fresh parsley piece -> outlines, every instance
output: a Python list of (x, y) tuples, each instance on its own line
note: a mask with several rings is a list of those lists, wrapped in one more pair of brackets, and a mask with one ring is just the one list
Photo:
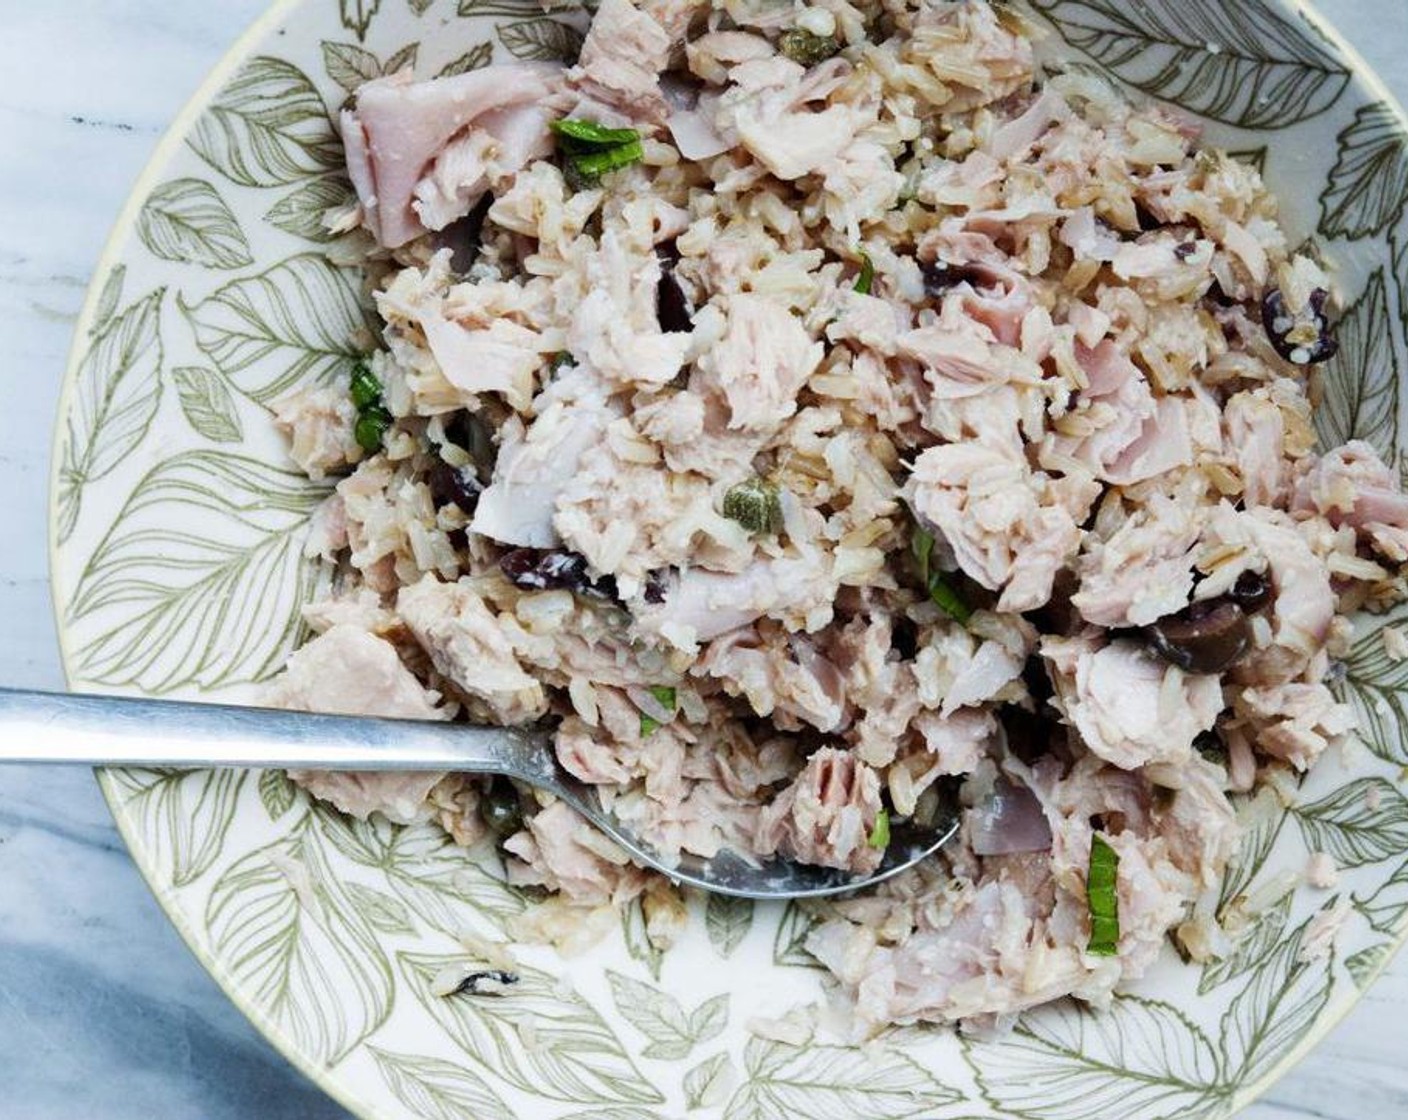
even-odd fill
[(1118, 855), (1102, 836), (1094, 834), (1092, 840), (1087, 880), (1087, 898), (1091, 930), (1086, 952), (1098, 956), (1112, 956), (1117, 953), (1120, 934), (1118, 911), (1117, 886)]
[(890, 818), (888, 810), (881, 808), (867, 842), (871, 847), (883, 850), (889, 846), (891, 838)]
[(576, 190), (596, 186), (604, 174), (641, 161), (645, 155), (640, 135), (635, 129), (609, 128), (591, 121), (565, 118), (552, 122), (551, 127), (560, 138), (560, 144), (564, 157), (564, 171), (569, 182)]
[(854, 291), (860, 294), (869, 295), (872, 289), (875, 272), (873, 261), (863, 249), (858, 252), (862, 263), (858, 278), (854, 285)]
[(384, 405), (377, 403), (361, 410), (354, 428), (354, 435), (357, 443), (362, 449), (370, 454), (379, 451), (383, 446), (385, 435), (394, 420)]
[(943, 574), (932, 567), (932, 554), (935, 543), (934, 536), (916, 524), (911, 542), (911, 549), (918, 563), (920, 579), (930, 599), (951, 617), (965, 626), (971, 618), (972, 612), (959, 593), (947, 580)]

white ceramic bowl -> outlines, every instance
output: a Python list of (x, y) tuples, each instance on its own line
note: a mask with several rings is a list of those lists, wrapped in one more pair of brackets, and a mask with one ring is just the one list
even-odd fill
[[(1329, 851), (1343, 871), (1333, 893), (1298, 892), (1267, 911), (1232, 959), (1200, 970), (1169, 958), (1104, 1016), (1065, 1006), (1034, 1013), (998, 1042), (961, 1041), (951, 1030), (907, 1030), (866, 1051), (821, 1045), (798, 1049), (750, 1037), (748, 1021), (819, 997), (819, 975), (798, 947), (808, 921), (795, 907), (699, 903), (683, 943), (662, 956), (647, 944), (638, 907), (600, 948), (576, 960), (527, 949), (525, 981), (512, 1001), (443, 1001), (428, 990), (466, 928), (494, 934), (527, 904), (432, 830), (349, 823), (311, 802), (278, 774), (107, 772), (102, 783), (129, 847), (168, 914), (227, 993), (296, 1065), (361, 1117), (645, 1120), (693, 1112), (735, 1120), (1022, 1116), (1053, 1120), (1142, 1120), (1223, 1116), (1262, 1091), (1350, 1007), (1402, 938), (1408, 909), (1408, 801), (1399, 789), (1408, 668), (1384, 657), (1377, 620), (1364, 620), (1340, 690), (1360, 714), (1366, 748), (1348, 768), (1329, 758), (1306, 782), (1299, 805), (1248, 835), (1224, 891), (1229, 895), (1302, 869), (1309, 850)], [(546, 16), (536, 0), (280, 0), (232, 50), (172, 128), (119, 221), (81, 321), (62, 406), (53, 491), (53, 578), (67, 669), (74, 687), (247, 700), (301, 638), (298, 610), (319, 577), (300, 553), (308, 518), (323, 491), (291, 469), (262, 403), (296, 378), (344, 373), (364, 311), (357, 274), (334, 264), (317, 217), (349, 192), (329, 114), (358, 82), (411, 62), (422, 77), (508, 58), (552, 57), (576, 50), (583, 12), (567, 7)], [(1294, 238), (1314, 237), (1337, 266), (1347, 307), (1317, 424), (1327, 442), (1365, 437), (1398, 462), (1401, 424), (1400, 375), (1408, 366), (1408, 130), (1384, 89), (1316, 17), (1288, 0), (1035, 0), (1067, 52), (1205, 120), (1211, 140), (1263, 162)], [(1315, 915), (1344, 912), (1334, 954), (1306, 962), (1299, 953)]]

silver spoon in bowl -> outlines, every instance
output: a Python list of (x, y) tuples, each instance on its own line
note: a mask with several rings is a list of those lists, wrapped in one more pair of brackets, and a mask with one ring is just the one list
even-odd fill
[(684, 854), (676, 863), (661, 856), (602, 807), (593, 788), (569, 775), (556, 761), (548, 732), (486, 726), (337, 716), (202, 703), (0, 689), (0, 762), (188, 768), (261, 768), (366, 771), (446, 771), (511, 777), (557, 796), (610, 837), (633, 858), (681, 883), (719, 894), (759, 899), (819, 898), (873, 886), (917, 864), (940, 849), (957, 831), (957, 820), (945, 816), (929, 828), (897, 823), (880, 866), (871, 874), (857, 874), (780, 859), (755, 860), (727, 850), (708, 860)]

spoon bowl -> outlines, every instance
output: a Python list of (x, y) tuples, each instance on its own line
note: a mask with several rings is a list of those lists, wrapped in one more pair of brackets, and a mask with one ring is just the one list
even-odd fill
[(660, 854), (603, 808), (595, 790), (566, 772), (557, 762), (548, 731), (345, 716), (151, 699), (0, 689), (0, 762), (178, 768), (260, 768), (363, 771), (438, 771), (507, 776), (559, 797), (625, 850), (633, 859), (687, 885), (715, 893), (757, 899), (815, 898), (846, 893), (882, 882), (931, 856), (957, 832), (957, 818), (943, 815), (931, 828), (897, 823), (880, 866), (866, 875), (779, 859), (759, 861), (726, 849), (709, 859), (686, 855), (675, 861)]

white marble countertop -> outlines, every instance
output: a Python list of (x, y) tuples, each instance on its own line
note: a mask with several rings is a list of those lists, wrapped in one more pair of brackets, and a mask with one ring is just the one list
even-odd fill
[[(45, 538), (50, 433), (70, 336), (90, 274), (115, 215), (159, 136), (217, 58), (262, 9), (265, 0), (209, 0), (198, 5), (155, 0), (0, 1), (0, 225), (0, 320), (5, 326), (0, 382), (0, 485), (9, 515), (0, 550), (0, 680), (10, 685), (59, 688), (63, 684), (49, 603)], [(0, 771), (0, 1115), (10, 1120), (319, 1120), (347, 1115), (285, 1064), (225, 999), (170, 928), (124, 851), (89, 773), (12, 767)], [(1408, 954), (1402, 954), (1346, 1021), (1264, 1099), (1243, 1114), (1246, 1119), (1408, 1117), (1408, 1049), (1401, 1014), (1408, 1001)], [(1321, 7), (1408, 101), (1408, 13), (1403, 0), (1322, 0)]]

